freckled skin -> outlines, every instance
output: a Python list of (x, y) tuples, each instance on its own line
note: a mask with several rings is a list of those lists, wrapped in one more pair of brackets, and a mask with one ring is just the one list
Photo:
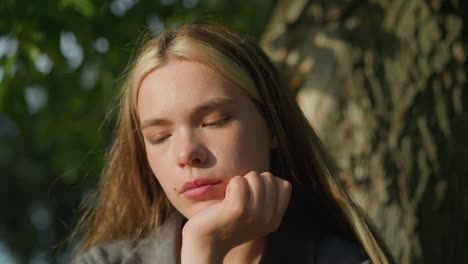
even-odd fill
[[(149, 73), (143, 80), (139, 88), (138, 101), (138, 113), (142, 122), (156, 118), (169, 120), (167, 124), (144, 128), (145, 145), (150, 166), (170, 201), (185, 217), (189, 218), (208, 206), (223, 201), (227, 184), (236, 175), (242, 176), (251, 171), (263, 172), (269, 170), (269, 155), (272, 142), (266, 124), (252, 101), (243, 90), (227, 82), (216, 72), (204, 64), (186, 60), (174, 60), (169, 63)], [(186, 198), (179, 192), (183, 184), (197, 178), (217, 179), (221, 181), (202, 199), (195, 200)], [(193, 111), (197, 106), (217, 98), (230, 98), (234, 103), (228, 106), (216, 108), (200, 114)], [(224, 120), (228, 118), (221, 126), (209, 126), (205, 125)], [(159, 144), (152, 144), (157, 140)]]

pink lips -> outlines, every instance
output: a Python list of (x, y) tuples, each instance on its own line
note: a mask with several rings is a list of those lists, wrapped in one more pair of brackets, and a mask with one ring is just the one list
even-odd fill
[(182, 187), (180, 192), (184, 197), (193, 199), (195, 198), (199, 198), (208, 193), (211, 188), (212, 187), (222, 181), (215, 179), (206, 179), (200, 178), (192, 181), (186, 182)]

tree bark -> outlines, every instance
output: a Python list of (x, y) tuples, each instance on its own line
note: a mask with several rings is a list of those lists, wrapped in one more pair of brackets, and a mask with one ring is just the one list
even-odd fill
[(467, 79), (467, 32), (466, 1), (460, 0), (445, 1), (439, 0), (350, 0), (346, 1), (328, 0), (278, 0), (269, 25), (262, 38), (261, 45), (276, 64), (290, 88), (296, 95), (301, 107), (337, 162), (341, 179), (353, 197), (369, 215), (381, 233), (398, 263), (468, 263), (468, 254), (464, 253), (468, 245), (468, 193), (463, 189), (468, 188), (468, 174), (463, 165), (468, 164)]

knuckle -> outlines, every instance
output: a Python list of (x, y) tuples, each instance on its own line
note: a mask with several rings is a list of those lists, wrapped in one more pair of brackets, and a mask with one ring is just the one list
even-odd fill
[(251, 187), (252, 187), (256, 190), (257, 190), (261, 189), (263, 185), (263, 181), (257, 173), (252, 173), (247, 176), (246, 179)]
[(242, 177), (240, 176), (235, 176), (230, 180), (235, 183), (240, 183), (238, 182), (242, 181)]
[(283, 180), (282, 183), (283, 188), (285, 188), (285, 190), (290, 191), (292, 190), (292, 185), (289, 181)]
[(265, 172), (261, 174), (263, 177), (265, 179), (270, 182), (272, 182), (274, 180), (274, 176), (269, 172)]
[(249, 179), (256, 178), (258, 175), (259, 174), (255, 171), (251, 171), (247, 173), (244, 177)]
[(272, 178), (275, 176), (270, 172), (267, 171), (262, 173), (260, 174), (266, 177)]

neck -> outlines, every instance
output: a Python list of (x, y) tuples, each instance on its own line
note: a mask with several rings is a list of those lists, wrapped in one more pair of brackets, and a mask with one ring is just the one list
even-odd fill
[(240, 263), (258, 264), (263, 254), (263, 252), (266, 246), (267, 237), (263, 237), (256, 240), (249, 241), (234, 248), (230, 250), (224, 259), (223, 264)]

